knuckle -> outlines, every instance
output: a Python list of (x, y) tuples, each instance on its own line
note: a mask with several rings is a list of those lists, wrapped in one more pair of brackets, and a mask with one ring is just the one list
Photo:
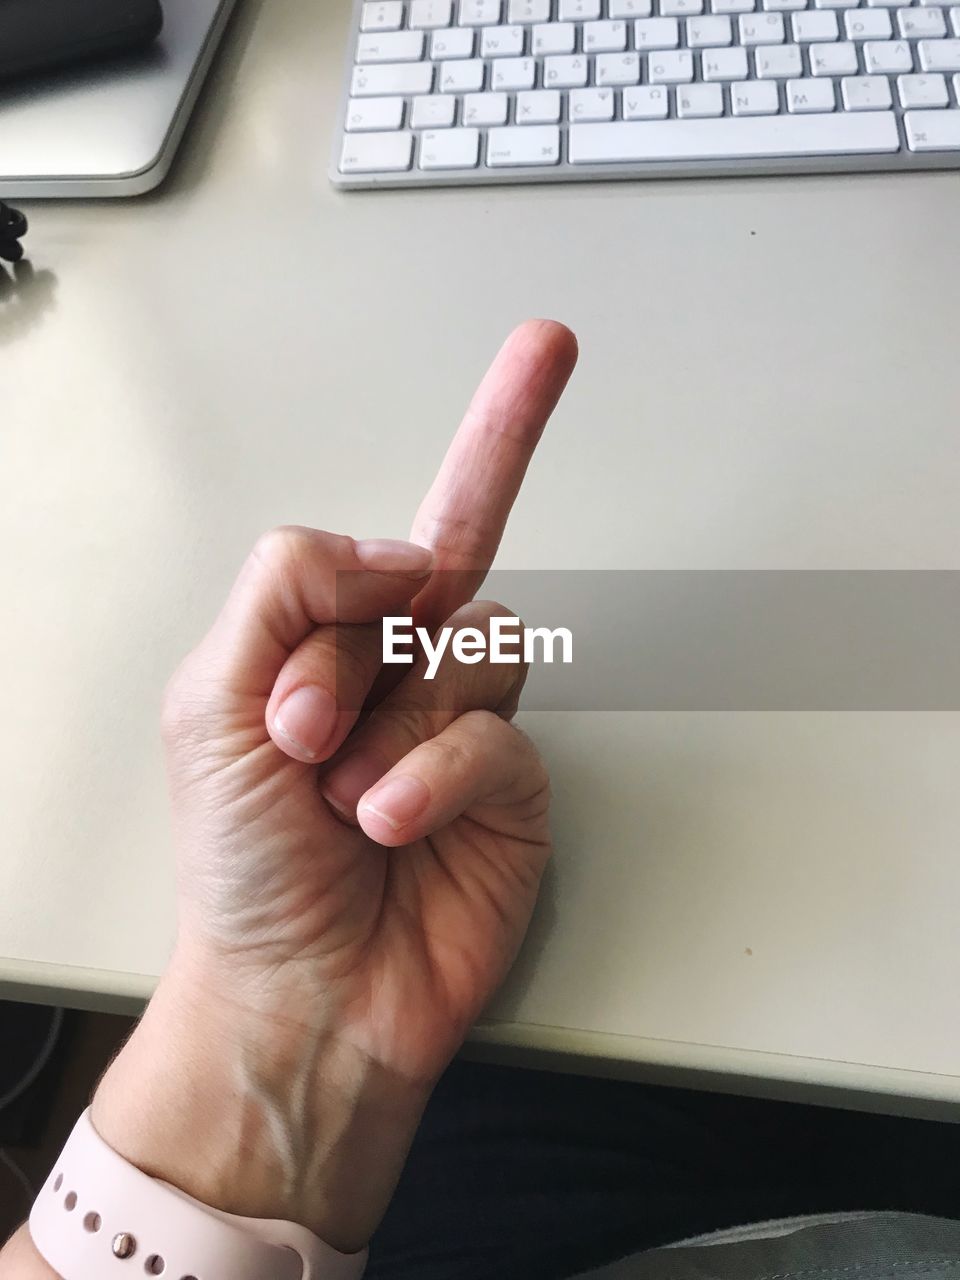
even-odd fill
[(167, 682), (162, 698), (160, 712), (160, 731), (164, 743), (170, 747), (182, 744), (185, 739), (195, 736), (206, 717), (198, 690), (190, 672), (190, 659), (186, 659)]
[(514, 737), (515, 747), (520, 758), (518, 773), (523, 779), (523, 793), (526, 800), (538, 812), (547, 813), (552, 799), (552, 789), (549, 771), (534, 741), (519, 727), (511, 725), (510, 730)]
[(490, 645), (492, 637), (491, 621), (496, 617), (514, 618), (518, 616), (499, 602), (481, 600), (468, 602), (452, 616), (450, 625), (475, 627), (484, 634), (488, 642), (488, 648), (482, 662), (468, 669), (464, 679), (469, 691), (481, 704), (491, 708), (502, 708), (508, 719), (516, 713), (520, 697), (529, 673), (529, 663), (524, 660), (522, 640), (514, 639), (518, 635), (522, 636), (523, 622), (519, 620), (521, 631), (517, 633), (512, 629), (504, 634), (505, 647), (501, 652), (509, 655), (494, 662)]
[(456, 628), (473, 627), (481, 631), (489, 637), (491, 629), (491, 622), (494, 617), (507, 617), (512, 618), (516, 616), (509, 608), (495, 601), (483, 600), (471, 600), (457, 609), (451, 616), (446, 625)]
[(353, 539), (343, 535), (335, 535), (300, 525), (281, 525), (267, 530), (258, 537), (252, 552), (252, 559), (260, 564), (270, 574), (285, 575), (295, 566), (302, 565), (305, 561), (316, 558), (319, 553), (325, 550), (332, 553), (345, 549), (352, 549), (354, 545)]
[(277, 526), (261, 534), (255, 543), (252, 554), (254, 559), (270, 572), (282, 571), (303, 548), (305, 530), (297, 526)]
[(440, 726), (433, 710), (425, 705), (409, 701), (382, 704), (372, 715), (369, 723), (392, 739), (404, 755), (418, 746), (431, 741), (439, 730)]
[(473, 742), (486, 737), (500, 737), (507, 740), (514, 731), (502, 718), (492, 711), (484, 709), (476, 709), (465, 712), (457, 721), (456, 726), (465, 741)]
[(475, 763), (477, 758), (476, 741), (471, 737), (457, 733), (447, 733), (441, 738), (434, 739), (424, 744), (424, 749), (435, 759), (438, 770), (449, 776), (457, 776), (468, 772)]

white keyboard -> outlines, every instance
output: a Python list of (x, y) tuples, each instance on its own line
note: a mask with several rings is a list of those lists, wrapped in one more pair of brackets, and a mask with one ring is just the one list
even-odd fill
[(656, 176), (704, 173), (753, 173), (960, 166), (960, 4), (908, 4), (901, 0), (564, 0), (359, 0), (355, 10), (348, 74), (332, 163), (332, 181), (345, 187)]

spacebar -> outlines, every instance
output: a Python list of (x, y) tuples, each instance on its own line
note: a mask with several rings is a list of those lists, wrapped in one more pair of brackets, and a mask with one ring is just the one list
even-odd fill
[(569, 161), (572, 165), (638, 161), (801, 156), (889, 152), (899, 151), (900, 141), (894, 112), (875, 112), (769, 116), (570, 125), (569, 134)]

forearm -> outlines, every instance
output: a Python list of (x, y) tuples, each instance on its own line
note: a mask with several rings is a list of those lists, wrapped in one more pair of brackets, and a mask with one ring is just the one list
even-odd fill
[[(388, 1204), (426, 1100), (426, 1091), (387, 1078), (381, 1067), (360, 1060), (335, 1038), (302, 1022), (273, 1017), (268, 1028), (258, 1013), (256, 1026), (244, 1024), (245, 1014), (208, 997), (197, 974), (184, 973), (182, 962), (164, 979), (139, 1026), (100, 1082), (92, 1103), (93, 1126), (111, 1147), (140, 1169), (183, 1190), (201, 1202), (240, 1215), (293, 1221), (309, 1228), (337, 1250), (350, 1253), (364, 1248)], [(24, 1227), (0, 1255), (0, 1280), (49, 1280), (55, 1274), (41, 1259)]]

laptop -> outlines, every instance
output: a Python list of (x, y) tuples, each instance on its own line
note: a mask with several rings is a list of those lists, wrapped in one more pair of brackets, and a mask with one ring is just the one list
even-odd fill
[(0, 87), (0, 198), (115, 197), (143, 194), (157, 186), (168, 173), (201, 87), (236, 0), (163, 0), (164, 28), (156, 43), (149, 50)]

